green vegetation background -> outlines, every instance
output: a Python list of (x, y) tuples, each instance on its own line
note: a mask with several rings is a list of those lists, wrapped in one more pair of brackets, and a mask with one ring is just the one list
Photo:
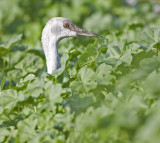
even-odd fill
[[(159, 143), (160, 139), (160, 59), (159, 51), (160, 41), (160, 7), (156, 2), (146, 1), (137, 2), (136, 4), (130, 5), (125, 1), (119, 0), (1, 0), (0, 3), (0, 108), (0, 142), (5, 143)], [(72, 21), (78, 26), (103, 36), (103, 40), (85, 37), (73, 38), (63, 40), (59, 46), (62, 68), (53, 72), (52, 76), (46, 73), (46, 63), (40, 40), (42, 30), (46, 22), (51, 18), (57, 16), (66, 17)]]

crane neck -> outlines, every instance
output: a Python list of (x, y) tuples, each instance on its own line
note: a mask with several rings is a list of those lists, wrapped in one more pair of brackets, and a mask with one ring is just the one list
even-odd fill
[(58, 51), (58, 47), (59, 41), (54, 40), (50, 40), (54, 42), (50, 42), (46, 50), (45, 49), (46, 53), (45, 51), (47, 66), (47, 71), (50, 75), (52, 72), (52, 71), (57, 69), (61, 67), (59, 59)]

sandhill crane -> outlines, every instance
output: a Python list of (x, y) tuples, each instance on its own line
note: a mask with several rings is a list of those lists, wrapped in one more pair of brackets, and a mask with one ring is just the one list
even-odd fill
[(48, 74), (51, 74), (53, 70), (55, 70), (61, 67), (60, 61), (59, 60), (58, 49), (58, 45), (59, 41), (63, 39), (64, 38), (80, 36), (80, 35), (93, 37), (102, 38), (101, 36), (87, 31), (80, 28), (73, 24), (72, 22), (65, 18), (61, 17), (56, 17), (51, 19), (47, 22), (47, 23), (43, 30), (42, 35), (42, 39), (41, 37), (42, 44), (44, 51), (46, 59), (47, 65), (47, 70)]

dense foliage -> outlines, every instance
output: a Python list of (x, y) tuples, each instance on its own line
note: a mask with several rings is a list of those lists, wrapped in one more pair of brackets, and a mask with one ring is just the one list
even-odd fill
[[(159, 51), (160, 41), (160, 20), (158, 11), (154, 9), (156, 3), (142, 1), (130, 6), (125, 1), (115, 0), (40, 0), (1, 0), (0, 3), (0, 99), (0, 142), (5, 143), (78, 143), (159, 143), (160, 139), (160, 59)], [(102, 35), (104, 39), (98, 39), (82, 37), (63, 40), (59, 45), (59, 49), (62, 67), (51, 75), (46, 74), (46, 62), (40, 41), (42, 29), (50, 17), (60, 16), (68, 18), (79, 26), (91, 31)]]

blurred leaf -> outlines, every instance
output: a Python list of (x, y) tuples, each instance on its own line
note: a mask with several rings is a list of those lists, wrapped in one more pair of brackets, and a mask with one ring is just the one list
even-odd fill
[(88, 18), (86, 20), (84, 23), (85, 28), (90, 30), (96, 32), (96, 33), (101, 31), (104, 30), (109, 29), (110, 27), (111, 22), (112, 24), (112, 18), (111, 14), (108, 13), (108, 14), (103, 15), (102, 13), (98, 12), (92, 15)]
[[(152, 95), (159, 96), (160, 94), (160, 87), (159, 89), (160, 76), (159, 75), (160, 73), (156, 73), (156, 71), (155, 71), (151, 73), (146, 80), (143, 86), (145, 87), (143, 88), (147, 90), (146, 91), (148, 94), (149, 92), (152, 98), (154, 96)], [(147, 86), (150, 85), (149, 87)]]
[(4, 56), (10, 51), (13, 46), (14, 45), (22, 39), (22, 34), (21, 34), (19, 35), (18, 35), (10, 39), (9, 41), (3, 42), (0, 43), (0, 56)]
[(0, 142), (4, 142), (6, 137), (10, 134), (9, 130), (6, 129), (8, 128), (1, 128), (0, 130), (1, 134), (0, 138)]
[(143, 34), (140, 39), (141, 48), (142, 48), (147, 51), (151, 50), (151, 48), (155, 47), (155, 49), (157, 45), (160, 45), (160, 28), (156, 27), (150, 27), (146, 29), (143, 33)]
[(73, 95), (73, 97), (69, 100), (69, 104), (73, 112), (75, 112), (75, 114), (78, 114), (85, 111), (89, 106), (93, 105), (95, 101), (93, 99), (93, 95), (92, 94), (90, 95), (86, 94), (88, 95)]
[(137, 82), (141, 80), (142, 80), (147, 77), (160, 66), (160, 58), (158, 57), (154, 57), (156, 58), (147, 58), (141, 61), (140, 65), (141, 65), (138, 70), (133, 71), (126, 76), (127, 77), (122, 77), (118, 82), (118, 86), (117, 84), (118, 89), (122, 89), (126, 87), (128, 87), (128, 85), (129, 85), (133, 82)]

